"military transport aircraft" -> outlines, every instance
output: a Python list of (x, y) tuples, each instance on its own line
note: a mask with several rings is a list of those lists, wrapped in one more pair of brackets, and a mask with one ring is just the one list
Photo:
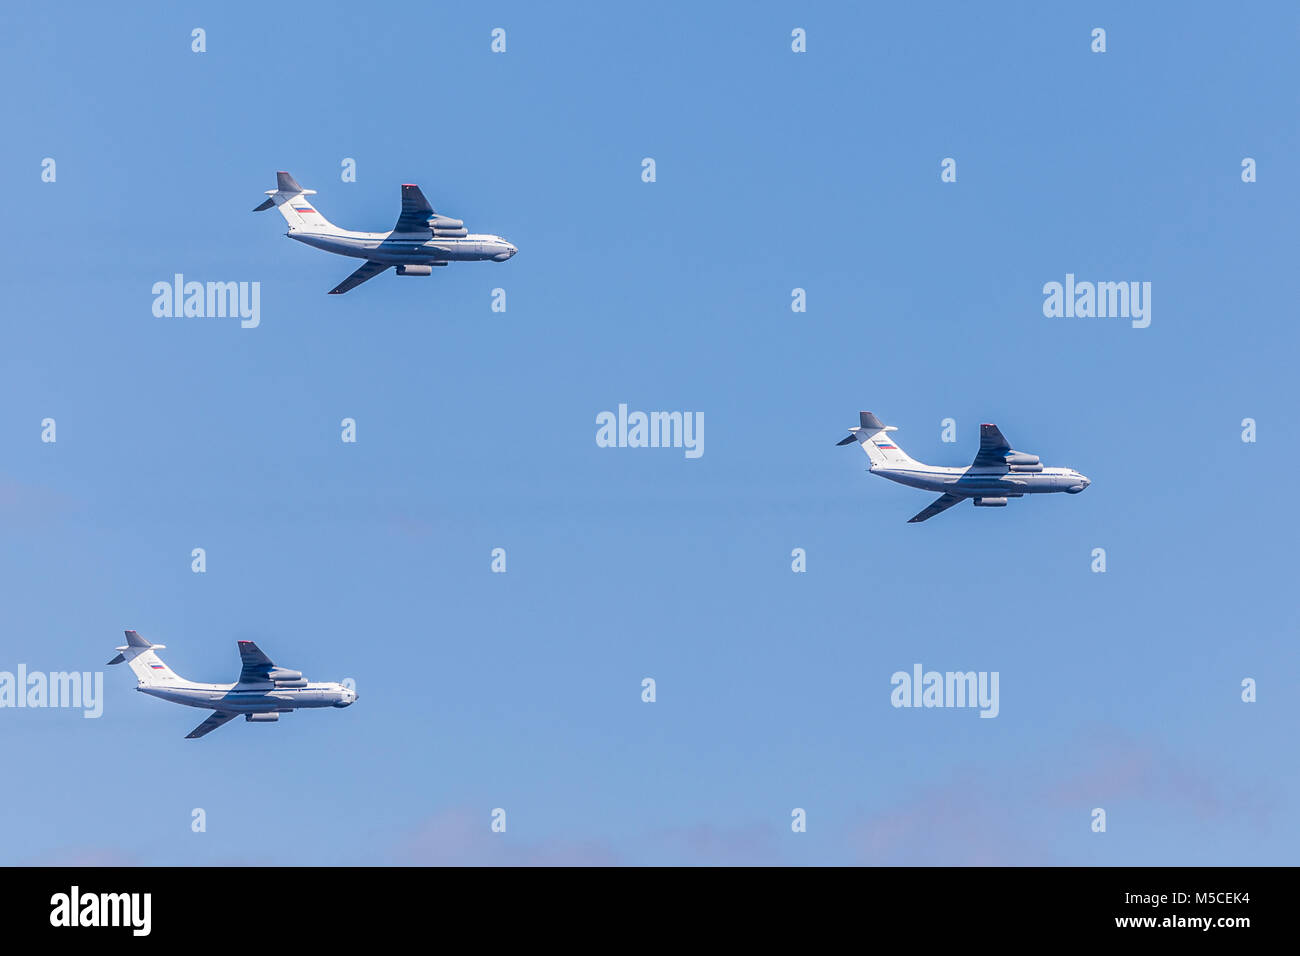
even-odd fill
[(860, 425), (849, 429), (850, 435), (836, 444), (841, 445), (859, 442), (871, 462), (869, 472), (908, 486), (943, 493), (933, 503), (910, 519), (909, 523), (925, 521), (965, 499), (973, 499), (974, 506), (993, 507), (1006, 506), (1009, 498), (1032, 494), (1058, 492), (1078, 494), (1090, 486), (1090, 480), (1072, 468), (1043, 468), (1039, 457), (1014, 450), (995, 424), (982, 424), (980, 450), (969, 468), (924, 465), (908, 456), (887, 434), (896, 428), (884, 425), (872, 412), (864, 411), (860, 413)]
[(462, 221), (436, 213), (417, 185), (402, 184), (402, 209), (396, 224), (390, 232), (359, 232), (342, 229), (326, 220), (306, 198), (317, 191), (302, 188), (288, 172), (280, 171), (277, 175), (278, 189), (266, 191), (269, 198), (254, 208), (255, 213), (276, 206), (288, 224), (288, 237), (322, 250), (366, 261), (328, 294), (342, 294), (391, 267), (401, 276), (429, 276), (436, 266), (445, 266), (452, 261), (506, 261), (517, 253), (517, 248), (501, 236), (488, 234), (469, 234)]
[(249, 722), (277, 721), (280, 715), (300, 708), (347, 707), (357, 700), (357, 692), (339, 683), (309, 683), (300, 672), (278, 667), (251, 641), (238, 641), (242, 669), (238, 682), (231, 684), (195, 683), (179, 677), (158, 656), (156, 651), (166, 645), (151, 643), (133, 630), (125, 630), (127, 644), (116, 648), (118, 654), (108, 665), (127, 662), (137, 677), (139, 691), (165, 700), (215, 711), (187, 735), (187, 739), (202, 737), (243, 713)]

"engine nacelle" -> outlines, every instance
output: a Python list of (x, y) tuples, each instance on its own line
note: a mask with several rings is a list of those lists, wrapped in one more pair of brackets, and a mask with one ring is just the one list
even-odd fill
[(468, 236), (468, 231), (463, 228), (457, 229), (449, 228), (435, 227), (433, 231), (434, 238), (464, 238)]
[(246, 722), (269, 722), (278, 721), (279, 717), (279, 712), (271, 712), (267, 713), (250, 713), (245, 715)]
[(268, 673), (268, 679), (274, 682), (300, 680), (304, 678), (302, 672), (281, 667), (273, 667)]
[(441, 216), (434, 216), (429, 223), (432, 228), (438, 229), (461, 230), (465, 228), (464, 222), (460, 220)]
[(1008, 503), (1007, 497), (976, 497), (974, 500), (974, 506), (979, 507), (1005, 507)]
[(399, 276), (428, 276), (432, 274), (432, 266), (427, 264), (401, 264), (396, 267), (396, 271)]
[(1044, 470), (1042, 464), (1029, 464), (1025, 465), (1017, 464), (1010, 464), (1008, 467), (1010, 472), (1017, 473), (1040, 473)]
[(297, 680), (278, 680), (274, 682), (276, 688), (308, 688), (309, 682), (305, 679), (299, 679)]
[(1040, 458), (1037, 456), (1013, 451), (1005, 456), (1005, 460), (1008, 465), (1040, 465)]

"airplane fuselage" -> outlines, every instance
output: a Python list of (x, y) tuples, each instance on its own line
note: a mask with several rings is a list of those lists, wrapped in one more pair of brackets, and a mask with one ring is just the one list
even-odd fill
[(342, 684), (334, 682), (318, 683), (308, 682), (306, 687), (279, 687), (269, 683), (245, 683), (217, 684), (186, 681), (172, 681), (165, 685), (136, 686), (138, 691), (168, 701), (190, 706), (237, 713), (260, 713), (310, 708), (349, 706), (356, 698), (355, 693)]
[(488, 234), (473, 234), (463, 237), (430, 237), (427, 233), (365, 232), (338, 229), (322, 230), (291, 228), (286, 234), (291, 238), (325, 251), (346, 256), (397, 265), (430, 265), (455, 261), (506, 261), (517, 252), (516, 247), (500, 236)]
[(1009, 471), (1005, 468), (961, 467), (948, 467), (925, 465), (918, 462), (894, 465), (872, 465), (871, 473), (914, 488), (967, 497), (1015, 497), (1027, 494), (1062, 492), (1076, 494), (1084, 490), (1090, 482), (1085, 476), (1070, 468), (1043, 468), (1040, 472)]

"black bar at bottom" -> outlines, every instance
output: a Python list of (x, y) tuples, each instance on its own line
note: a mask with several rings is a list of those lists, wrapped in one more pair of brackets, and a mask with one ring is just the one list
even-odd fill
[(1296, 871), (1282, 868), (1028, 868), (572, 869), (262, 868), (9, 868), (1, 871), (0, 923), (8, 940), (37, 936), (46, 940), (153, 939), (188, 944), (198, 941), (313, 941), (322, 944), (397, 942), (415, 932), (471, 932), (483, 941), (503, 942), (515, 938), (532, 945), (551, 939), (634, 943), (646, 932), (663, 943), (723, 934), (733, 942), (787, 938), (811, 946), (827, 932), (846, 932), (864, 941), (978, 941), (1133, 937), (1142, 941), (1201, 938), (1227, 944), (1251, 934), (1284, 932), (1288, 921), (1281, 913)]

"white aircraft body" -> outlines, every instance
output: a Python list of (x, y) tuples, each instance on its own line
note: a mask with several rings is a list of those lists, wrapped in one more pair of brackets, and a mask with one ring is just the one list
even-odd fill
[(995, 424), (982, 424), (980, 451), (969, 467), (946, 467), (927, 465), (912, 459), (887, 435), (897, 428), (884, 425), (872, 412), (864, 411), (860, 413), (860, 425), (849, 429), (851, 434), (836, 444), (859, 443), (870, 460), (869, 472), (908, 486), (942, 493), (936, 501), (910, 519), (909, 523), (925, 521), (966, 499), (972, 499), (975, 506), (1005, 507), (1009, 499), (1031, 494), (1062, 492), (1076, 495), (1091, 485), (1088, 478), (1072, 468), (1045, 468), (1036, 456), (1014, 450)]
[(202, 737), (243, 713), (249, 722), (277, 721), (280, 714), (302, 708), (347, 707), (357, 700), (356, 692), (340, 683), (309, 683), (300, 672), (276, 666), (252, 641), (238, 641), (242, 667), (239, 681), (227, 684), (199, 683), (178, 677), (155, 653), (166, 645), (150, 643), (133, 630), (125, 630), (127, 645), (115, 648), (120, 653), (107, 664), (128, 663), (138, 680), (137, 691), (169, 701), (215, 711), (187, 735), (187, 739)]
[(506, 261), (517, 253), (517, 248), (501, 236), (488, 234), (469, 234), (462, 221), (436, 213), (417, 185), (402, 184), (402, 209), (396, 224), (390, 232), (360, 232), (343, 229), (329, 222), (306, 198), (317, 191), (302, 188), (289, 173), (280, 170), (277, 174), (278, 189), (266, 191), (269, 198), (253, 210), (261, 211), (275, 206), (287, 222), (289, 237), (322, 250), (367, 261), (328, 294), (342, 294), (391, 267), (401, 276), (429, 276), (436, 266), (445, 266), (452, 261)]

